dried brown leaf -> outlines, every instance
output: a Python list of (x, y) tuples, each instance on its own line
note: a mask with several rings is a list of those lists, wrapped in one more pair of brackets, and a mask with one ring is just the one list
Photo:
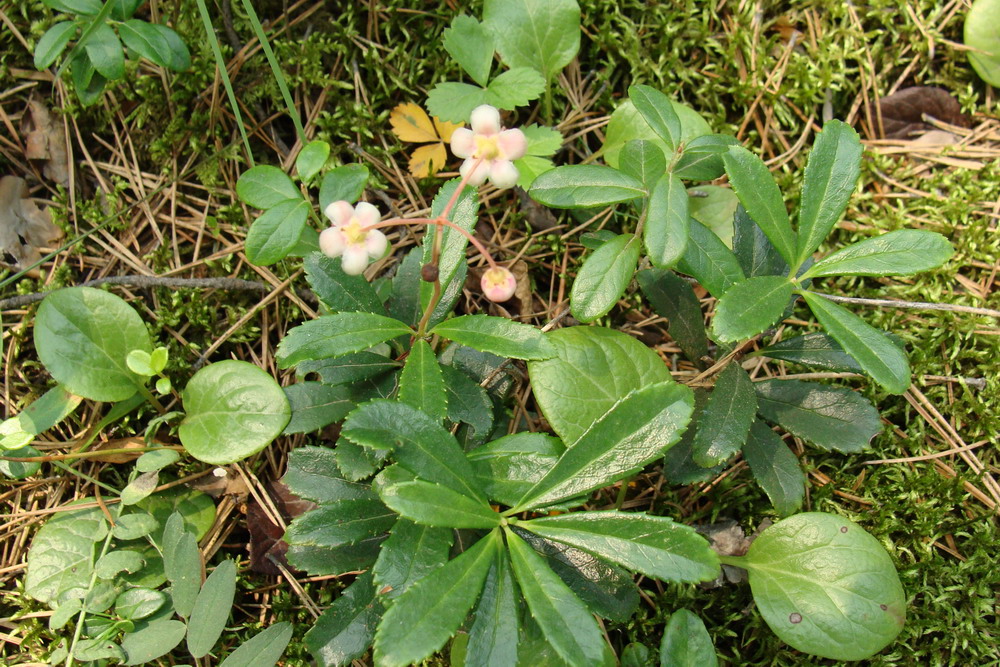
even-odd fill
[(926, 116), (945, 123), (964, 127), (968, 126), (968, 118), (962, 113), (959, 102), (944, 89), (934, 87), (916, 86), (900, 90), (880, 100), (879, 105), (885, 138), (894, 139), (908, 139), (935, 128), (924, 120)]
[(62, 236), (62, 231), (52, 223), (48, 209), (41, 209), (28, 197), (29, 191), (24, 180), (14, 176), (4, 176), (0, 181), (0, 256), (3, 262), (18, 268), (23, 268), (36, 262), (41, 256), (39, 248), (46, 247)]
[[(248, 547), (250, 555), (250, 566), (253, 571), (265, 574), (278, 575), (281, 571), (275, 563), (280, 563), (284, 568), (295, 571), (289, 565), (285, 556), (289, 545), (282, 540), (284, 529), (275, 523), (264, 509), (255, 499), (251, 498), (247, 504), (247, 523), (250, 534)], [(291, 492), (285, 484), (279, 481), (272, 481), (267, 486), (268, 492), (281, 516), (286, 523), (298, 516), (317, 507), (314, 503), (302, 499)]]
[(40, 160), (45, 162), (42, 168), (44, 176), (59, 184), (69, 185), (68, 156), (65, 135), (62, 128), (53, 124), (49, 110), (38, 98), (32, 97), (28, 102), (28, 111), (22, 128), (26, 133), (26, 144), (25, 157), (31, 160)]

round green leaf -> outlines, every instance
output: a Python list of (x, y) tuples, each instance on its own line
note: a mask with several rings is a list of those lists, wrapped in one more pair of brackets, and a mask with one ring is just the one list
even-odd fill
[(126, 357), (126, 364), (131, 371), (135, 374), (148, 377), (157, 373), (152, 368), (150, 353), (143, 350), (132, 350)]
[(975, 50), (969, 52), (969, 60), (978, 75), (992, 86), (1000, 87), (1000, 0), (976, 0), (966, 16), (964, 31), (965, 44)]
[(291, 411), (283, 390), (269, 374), (247, 362), (228, 360), (210, 365), (196, 373), (184, 390), (183, 401), (187, 414), (179, 429), (179, 436), (183, 445), (196, 459), (213, 464), (226, 464), (244, 459), (260, 451), (281, 433), (290, 418)]
[(742, 563), (749, 570), (749, 582), (757, 605), (767, 623), (781, 639), (800, 651), (837, 660), (860, 660), (870, 657), (888, 645), (902, 629), (905, 618), (905, 596), (891, 557), (876, 539), (851, 521), (832, 514), (811, 512), (795, 515), (768, 528), (754, 541)]
[(149, 616), (161, 608), (166, 601), (166, 595), (161, 592), (144, 588), (134, 588), (125, 591), (118, 596), (115, 602), (115, 612), (124, 619), (137, 620)]
[(237, 182), (236, 191), (242, 201), (251, 206), (265, 210), (287, 200), (300, 200), (302, 196), (298, 188), (282, 170), (274, 166), (268, 165), (259, 165), (248, 170), (241, 175)]
[(105, 401), (120, 401), (132, 397), (143, 380), (126, 366), (126, 356), (133, 350), (151, 351), (150, 337), (139, 315), (122, 299), (110, 293), (87, 287), (76, 287), (55, 291), (44, 299), (36, 315), (34, 342), (39, 358), (56, 381), (73, 393), (92, 400)]
[(296, 159), (296, 170), (299, 177), (304, 181), (308, 181), (320, 171), (326, 162), (331, 150), (329, 143), (321, 140), (317, 140), (309, 143), (302, 149)]

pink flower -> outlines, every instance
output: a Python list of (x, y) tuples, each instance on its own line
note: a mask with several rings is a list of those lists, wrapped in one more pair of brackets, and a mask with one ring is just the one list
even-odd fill
[(516, 280), (514, 276), (508, 269), (497, 266), (486, 271), (483, 275), (481, 281), (481, 287), (484, 294), (488, 299), (494, 302), (503, 302), (509, 300), (514, 294), (516, 287)]
[(464, 128), (455, 129), (451, 137), (451, 149), (455, 156), (466, 159), (459, 171), (469, 184), (476, 186), (480, 185), (488, 178), (498, 188), (510, 188), (516, 184), (519, 174), (512, 161), (520, 158), (526, 154), (527, 141), (523, 132), (519, 129), (501, 129), (499, 110), (489, 105), (480, 105), (471, 114), (471, 130)]
[(322, 252), (330, 258), (342, 256), (342, 268), (345, 273), (351, 275), (359, 275), (364, 271), (370, 260), (375, 260), (384, 256), (388, 248), (388, 241), (384, 234), (376, 229), (364, 229), (379, 222), (381, 215), (376, 207), (366, 202), (361, 202), (353, 207), (346, 201), (336, 201), (328, 205), (324, 212), (333, 225), (320, 233), (319, 245)]

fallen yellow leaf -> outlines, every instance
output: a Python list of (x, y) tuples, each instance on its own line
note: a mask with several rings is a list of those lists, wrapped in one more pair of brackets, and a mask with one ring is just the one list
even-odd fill
[(403, 103), (393, 109), (389, 118), (393, 133), (403, 141), (412, 142), (431, 142), (440, 141), (434, 125), (425, 111), (415, 103)]
[(393, 133), (402, 141), (427, 144), (414, 149), (410, 156), (408, 170), (415, 178), (424, 178), (443, 168), (446, 164), (447, 154), (445, 144), (449, 142), (454, 131), (463, 125), (439, 120), (438, 118), (429, 116), (421, 107), (413, 103), (401, 103), (390, 112), (390, 122)]
[(424, 178), (428, 176), (444, 166), (447, 156), (445, 148), (443, 143), (439, 141), (433, 144), (423, 145), (414, 149), (411, 154), (408, 168), (410, 173), (417, 178)]

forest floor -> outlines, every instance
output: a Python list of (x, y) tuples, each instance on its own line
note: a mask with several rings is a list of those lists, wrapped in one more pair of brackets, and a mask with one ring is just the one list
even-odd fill
[[(980, 665), (1000, 663), (1000, 568), (996, 565), (1000, 414), (1000, 320), (968, 309), (1000, 309), (1000, 99), (971, 69), (960, 41), (966, 4), (961, 0), (851, 3), (670, 2), (582, 0), (584, 39), (578, 59), (560, 76), (553, 121), (569, 139), (557, 161), (576, 162), (600, 143), (608, 116), (633, 82), (654, 85), (700, 112), (716, 132), (733, 134), (767, 161), (789, 202), (796, 201), (808, 150), (825, 116), (853, 123), (866, 143), (862, 185), (832, 241), (839, 245), (903, 227), (940, 231), (957, 249), (946, 266), (910, 279), (841, 278), (824, 284), (825, 291), (849, 297), (957, 305), (966, 310), (865, 303), (851, 307), (867, 321), (904, 338), (913, 369), (914, 386), (903, 396), (891, 396), (856, 378), (838, 380), (870, 397), (888, 426), (866, 452), (847, 455), (796, 446), (809, 480), (806, 508), (849, 516), (878, 538), (892, 554), (909, 600), (907, 624), (897, 641), (868, 665)], [(230, 358), (252, 361), (286, 384), (293, 378), (275, 364), (275, 347), (289, 327), (317, 315), (297, 259), (262, 268), (247, 262), (242, 246), (252, 215), (235, 197), (235, 180), (249, 165), (193, 0), (151, 4), (188, 41), (193, 63), (189, 71), (174, 75), (143, 61), (91, 107), (80, 106), (67, 82), (33, 69), (31, 51), (52, 20), (39, 2), (15, 0), (0, 8), (0, 172), (23, 177), (63, 233), (58, 253), (26, 273), (7, 265), (0, 273), (4, 418), (52, 386), (31, 344), (37, 293), (115, 276), (137, 277), (110, 288), (138, 308), (154, 338), (170, 348), (169, 375), (182, 387), (194, 364)], [(374, 175), (369, 193), (406, 214), (426, 209), (440, 179), (415, 180), (406, 169), (408, 150), (390, 131), (388, 114), (400, 102), (422, 103), (433, 84), (460, 75), (438, 41), (456, 13), (479, 14), (479, 3), (409, 1), (256, 3), (309, 136), (331, 142), (334, 162), (364, 162)], [(41, 660), (48, 641), (47, 610), (20, 592), (26, 552), (39, 525), (69, 502), (92, 495), (86, 481), (45, 465), (38, 476), (0, 482), (0, 656), (11, 665)], [(657, 644), (665, 617), (680, 606), (694, 608), (704, 618), (720, 656), (734, 665), (827, 665), (787, 649), (749, 608), (750, 591), (646, 583), (647, 597), (633, 620), (606, 628), (618, 648), (634, 641)], [(534, 289), (521, 321), (543, 325), (563, 309), (581, 249), (571, 220), (558, 213), (556, 228), (537, 230), (523, 210), (508, 215), (516, 193), (491, 194), (477, 234), (506, 260), (520, 254)], [(222, 0), (216, 26), (257, 163), (288, 167), (299, 147), (277, 86), (247, 19)], [(283, 577), (241, 572), (241, 603), (224, 641), (233, 643), (276, 620), (298, 621), (286, 664), (309, 664), (301, 639), (315, 605), (326, 606), (339, 589), (336, 581), (300, 577), (290, 588)], [(772, 512), (766, 498), (739, 461), (711, 482), (678, 488), (655, 483), (657, 505), (689, 524), (734, 519), (750, 533)], [(287, 452), (322, 435), (284, 437), (259, 455), (236, 465), (245, 482), (244, 494), (219, 496), (217, 521), (202, 543), (203, 554), (246, 558), (246, 500), (266, 493), (266, 482), (281, 477)], [(885, 137), (887, 117), (899, 112), (879, 101), (912, 86), (938, 87), (954, 99), (961, 112), (907, 136)], [(54, 131), (68, 138), (68, 186), (25, 155), (30, 99), (50, 109)], [(601, 322), (643, 337), (667, 357), (678, 352), (664, 325), (636, 296), (629, 296)], [(49, 449), (57, 450), (102, 417), (106, 408), (90, 402), (52, 436)], [(182, 286), (151, 278), (239, 278), (259, 284), (259, 291)], [(74, 466), (81, 472), (120, 487), (124, 478), (115, 463), (90, 460)], [(178, 479), (208, 474), (207, 466), (192, 461), (176, 470)], [(127, 420), (106, 439), (139, 437)], [(787, 322), (812, 326), (804, 308)], [(518, 119), (539, 120), (529, 106)], [(769, 372), (796, 373), (777, 364)]]

